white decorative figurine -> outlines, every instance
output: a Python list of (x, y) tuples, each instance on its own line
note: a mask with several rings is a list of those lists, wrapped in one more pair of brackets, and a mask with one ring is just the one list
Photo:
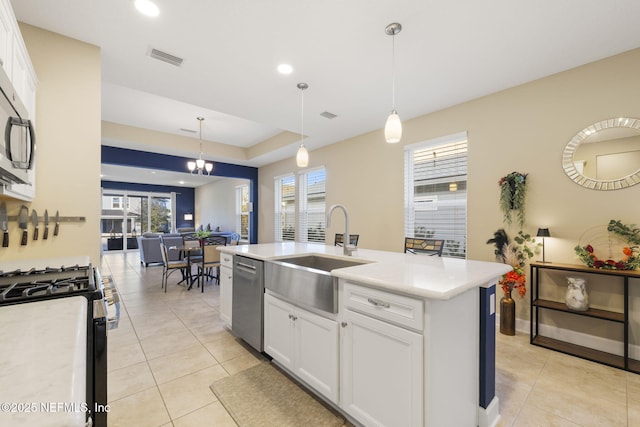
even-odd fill
[(565, 299), (566, 306), (571, 310), (580, 311), (584, 311), (588, 310), (588, 296), (585, 284), (585, 279), (581, 278), (567, 277), (568, 286)]

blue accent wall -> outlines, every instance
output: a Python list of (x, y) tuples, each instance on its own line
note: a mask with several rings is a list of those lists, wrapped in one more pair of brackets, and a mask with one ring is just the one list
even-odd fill
[[(179, 172), (187, 172), (186, 163), (193, 159), (176, 156), (102, 145), (102, 163), (115, 165), (146, 168)], [(223, 177), (246, 179), (250, 181), (250, 200), (253, 204), (253, 210), (250, 214), (250, 224), (249, 237), (251, 243), (257, 243), (258, 229), (258, 168), (219, 162), (215, 162), (215, 167), (211, 175)], [(195, 209), (195, 188), (156, 186), (143, 184), (121, 183), (102, 181), (103, 188), (123, 190), (128, 189), (134, 191), (149, 191), (182, 193), (181, 201), (177, 199), (176, 226), (181, 227), (180, 219), (184, 217), (184, 213), (193, 213)], [(192, 221), (188, 226), (194, 226)], [(115, 188), (111, 185), (120, 185)], [(190, 196), (187, 191), (191, 192)]]
[[(495, 396), (495, 381), (496, 369), (495, 365), (496, 359), (495, 355), (496, 349), (496, 320), (495, 305), (496, 286), (494, 285), (488, 288), (479, 288), (480, 296), (479, 300), (480, 306), (480, 322), (479, 375), (479, 405), (486, 409)], [(491, 310), (491, 302), (492, 296), (494, 299), (494, 309), (492, 314)]]

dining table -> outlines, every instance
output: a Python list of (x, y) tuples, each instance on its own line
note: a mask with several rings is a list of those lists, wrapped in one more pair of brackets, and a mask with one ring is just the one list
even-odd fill
[[(191, 290), (193, 283), (198, 279), (198, 275), (193, 278), (192, 269), (193, 264), (192, 255), (202, 251), (202, 247), (194, 245), (182, 245), (178, 246), (172, 246), (168, 247), (168, 251), (179, 251), (179, 253), (184, 254), (188, 267), (182, 273), (182, 280), (179, 281), (178, 284), (182, 283), (186, 281), (188, 284), (187, 290)], [(180, 255), (180, 259), (184, 256)]]

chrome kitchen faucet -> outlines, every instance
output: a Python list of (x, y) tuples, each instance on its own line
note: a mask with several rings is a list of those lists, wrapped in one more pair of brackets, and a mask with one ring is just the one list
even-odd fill
[(345, 229), (343, 241), (343, 254), (347, 256), (351, 256), (358, 248), (354, 245), (350, 244), (349, 225), (349, 219), (348, 212), (345, 206), (341, 204), (336, 204), (331, 206), (328, 212), (326, 220), (326, 227), (329, 228), (331, 221), (331, 215), (335, 208), (340, 208), (344, 212), (345, 218)]

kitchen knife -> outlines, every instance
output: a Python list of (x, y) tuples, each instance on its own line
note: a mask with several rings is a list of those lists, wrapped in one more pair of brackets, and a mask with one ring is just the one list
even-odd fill
[(55, 218), (55, 223), (53, 235), (56, 236), (58, 236), (59, 228), (59, 211), (56, 211)]
[(39, 231), (38, 224), (38, 215), (36, 210), (32, 208), (31, 217), (31, 221), (34, 227), (33, 240), (38, 240)]
[(44, 217), (44, 224), (45, 226), (43, 236), (43, 240), (47, 240), (48, 238), (49, 227), (48, 226), (49, 221), (48, 210), (45, 210)]
[(23, 231), (21, 241), (21, 246), (25, 246), (27, 243), (27, 229), (29, 216), (28, 215), (28, 209), (26, 205), (22, 205), (20, 209), (18, 218), (19, 226)]
[(8, 222), (6, 207), (6, 205), (4, 201), (0, 206), (0, 227), (2, 228), (3, 232), (3, 240), (2, 247), (8, 247), (9, 243)]

